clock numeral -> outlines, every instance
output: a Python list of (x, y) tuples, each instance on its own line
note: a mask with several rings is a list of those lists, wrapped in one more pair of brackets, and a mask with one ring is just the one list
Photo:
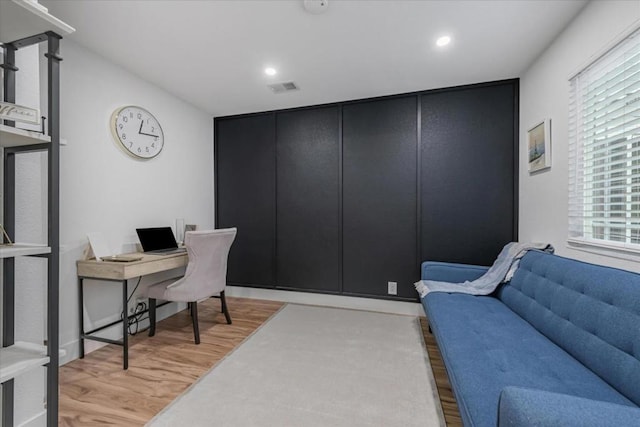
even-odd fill
[(119, 125), (120, 130), (121, 129), (123, 128), (123, 124), (121, 122)]
[(155, 127), (152, 126), (151, 131), (152, 132), (156, 131), (155, 130)]
[(140, 154), (142, 150), (140, 146), (137, 151), (138, 151)]
[(126, 134), (124, 133), (123, 132), (122, 137), (123, 140), (126, 139)]
[(155, 139), (156, 142), (158, 139), (157, 135), (154, 139)]
[(146, 152), (148, 153), (149, 151), (149, 147), (145, 147)]
[(153, 143), (152, 142), (151, 147), (155, 148), (155, 143)]
[(131, 140), (129, 143), (129, 147), (132, 148), (133, 143)]
[(141, 113), (138, 113), (137, 116), (138, 119), (141, 119), (142, 117)]
[(127, 121), (128, 123), (128, 118), (125, 116), (123, 116), (122, 119), (122, 121), (126, 123)]

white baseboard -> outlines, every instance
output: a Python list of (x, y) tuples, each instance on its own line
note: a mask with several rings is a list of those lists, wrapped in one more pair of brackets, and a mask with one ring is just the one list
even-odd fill
[(301, 304), (316, 305), (360, 310), (373, 311), (394, 314), (417, 316), (425, 316), (423, 308), (421, 304), (416, 302), (408, 302), (384, 300), (337, 295), (322, 294), (281, 290), (254, 288), (234, 286), (227, 286), (225, 294), (228, 296), (278, 301)]
[(45, 410), (44, 410), (33, 416), (18, 425), (18, 427), (46, 427), (47, 422), (46, 421), (46, 414), (47, 414)]

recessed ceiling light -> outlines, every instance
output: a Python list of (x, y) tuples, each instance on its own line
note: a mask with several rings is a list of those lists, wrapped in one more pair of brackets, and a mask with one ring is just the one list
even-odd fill
[(326, 12), (328, 8), (328, 4), (329, 0), (304, 0), (303, 5), (305, 9), (308, 12), (312, 14), (320, 14)]
[(265, 68), (264, 72), (266, 72), (264, 73), (270, 76), (274, 76), (277, 72), (276, 69), (275, 69), (271, 67), (267, 67), (269, 68)]
[(447, 45), (451, 42), (451, 37), (449, 36), (440, 36), (436, 41), (436, 45), (439, 47), (443, 47)]

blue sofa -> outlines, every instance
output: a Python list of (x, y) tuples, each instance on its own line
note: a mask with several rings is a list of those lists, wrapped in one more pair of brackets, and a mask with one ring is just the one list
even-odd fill
[[(476, 296), (435, 292), (426, 295), (422, 301), (429, 324), (440, 349), (457, 402), (464, 426), (640, 426), (640, 288), (640, 274), (585, 263), (538, 251), (529, 251), (522, 259), (511, 281), (502, 285), (491, 296)], [(461, 282), (478, 278), (486, 271), (485, 267), (425, 261), (422, 265), (422, 279), (427, 280)]]

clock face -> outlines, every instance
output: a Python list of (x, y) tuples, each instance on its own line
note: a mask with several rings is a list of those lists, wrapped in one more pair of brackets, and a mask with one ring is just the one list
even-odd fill
[(158, 155), (163, 147), (164, 141), (164, 137), (162, 129), (156, 118), (146, 110), (140, 107), (134, 106), (125, 106), (114, 111), (111, 121), (111, 128), (115, 138), (127, 154), (139, 159), (150, 159)]

